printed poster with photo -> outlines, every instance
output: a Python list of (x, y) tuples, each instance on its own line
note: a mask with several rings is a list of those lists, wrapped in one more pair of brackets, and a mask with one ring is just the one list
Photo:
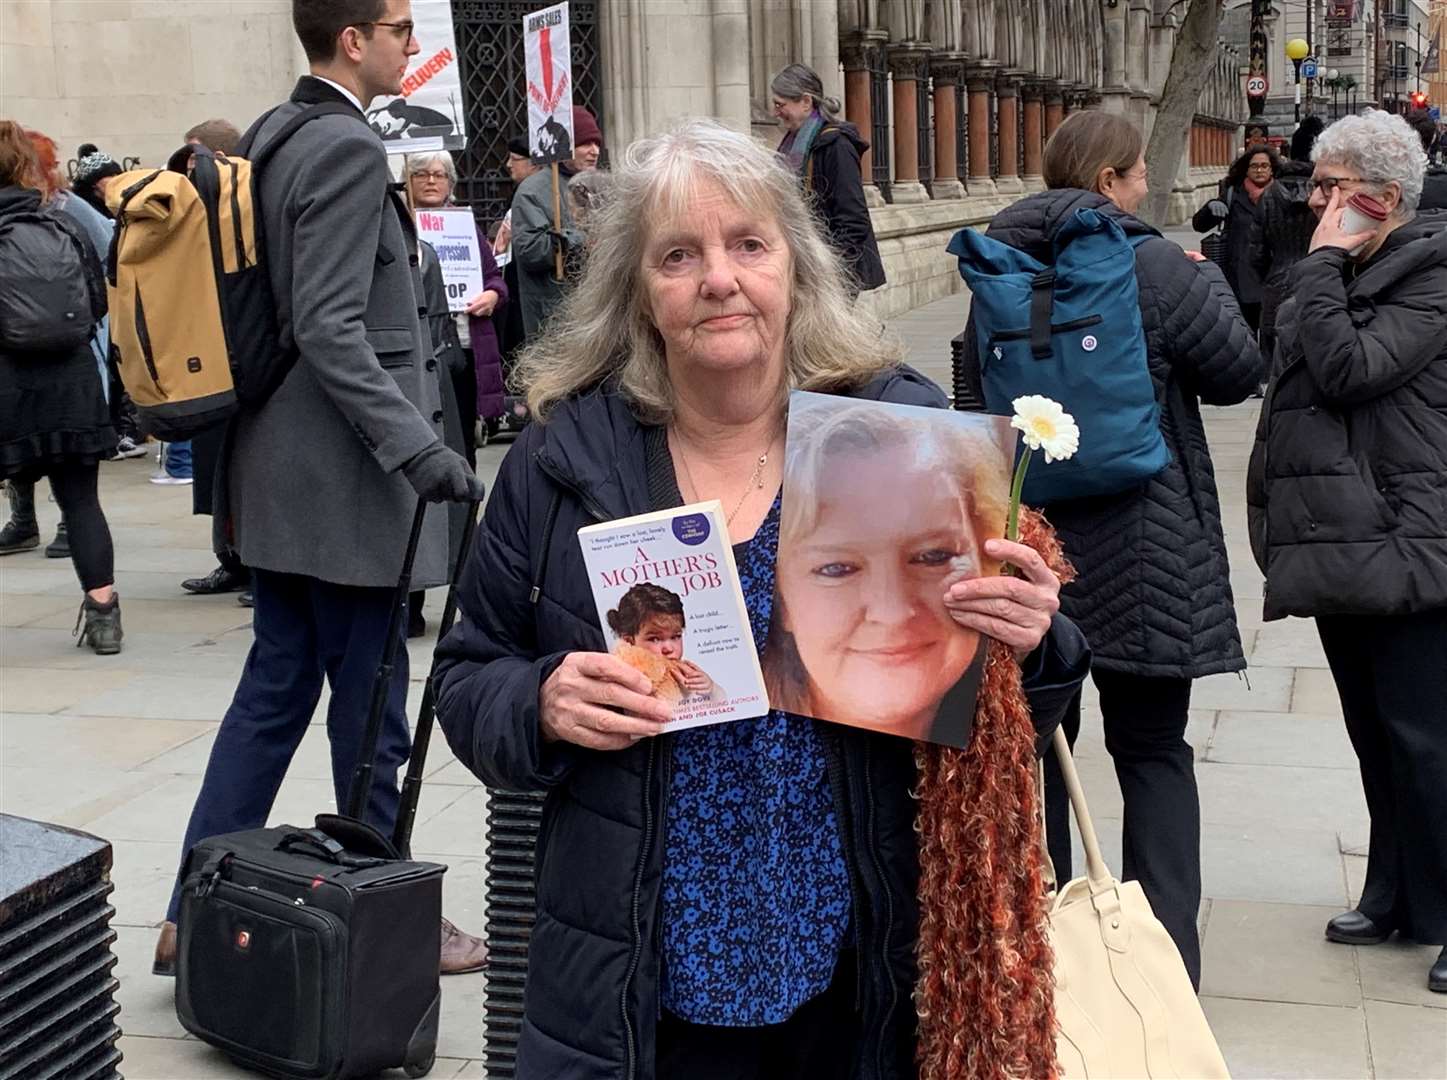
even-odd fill
[(569, 160), (573, 156), (572, 81), (570, 32), (568, 3), (562, 3), (525, 15), (523, 22), (529, 127), (528, 136), (531, 160), (536, 164), (545, 165)]
[[(367, 121), (382, 138), (389, 155), (462, 149), (466, 142), (462, 81), (449, 0), (413, 0), (411, 7), (414, 35), (421, 51), (411, 59), (399, 96), (374, 99), (366, 111)], [(377, 33), (391, 32), (388, 28), (379, 27)]]
[(988, 639), (954, 621), (944, 603), (945, 592), (958, 580), (1000, 573), (1000, 564), (983, 556), (984, 541), (1004, 536), (1017, 437), (1007, 418), (795, 392), (790, 401), (773, 617), (762, 663), (771, 708), (828, 721), (958, 747), (969, 743)]
[(673, 731), (765, 715), (769, 709), (722, 505), (716, 500), (580, 528), (578, 536), (608, 651), (649, 677), (653, 695), (672, 706), (673, 717), (664, 730)]

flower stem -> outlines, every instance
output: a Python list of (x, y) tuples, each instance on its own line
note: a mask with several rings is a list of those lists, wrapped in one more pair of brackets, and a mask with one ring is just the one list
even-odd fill
[(1018, 543), (1019, 529), (1019, 515), (1024, 481), (1033, 451), (1027, 446), (1023, 451), (1015, 470), (1012, 485), (1005, 539)]

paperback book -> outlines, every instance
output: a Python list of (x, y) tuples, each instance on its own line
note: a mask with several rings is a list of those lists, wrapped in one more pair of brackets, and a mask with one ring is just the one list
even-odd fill
[(578, 534), (600, 621), (611, 652), (649, 677), (654, 695), (673, 707), (673, 719), (664, 730), (671, 731), (762, 716), (769, 711), (764, 680), (720, 502), (713, 501), (582, 528)]

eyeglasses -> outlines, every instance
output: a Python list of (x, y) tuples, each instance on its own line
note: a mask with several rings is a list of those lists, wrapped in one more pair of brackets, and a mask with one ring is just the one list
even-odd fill
[(1383, 181), (1368, 178), (1346, 177), (1329, 177), (1313, 178), (1309, 182), (1309, 186), (1313, 192), (1319, 191), (1328, 196), (1343, 184), (1362, 183), (1382, 183)]
[(420, 171), (411, 174), (414, 179), (421, 178), (429, 181), (442, 182), (448, 182), (450, 178), (449, 174), (444, 171)]
[(415, 23), (411, 21), (396, 22), (376, 21), (365, 21), (354, 25), (362, 26), (385, 27), (393, 31), (395, 37), (401, 37), (405, 34), (404, 47), (411, 44), (414, 39)]

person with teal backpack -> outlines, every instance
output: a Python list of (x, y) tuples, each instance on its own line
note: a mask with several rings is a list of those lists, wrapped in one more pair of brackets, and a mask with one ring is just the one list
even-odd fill
[[(984, 235), (959, 233), (949, 245), (972, 292), (971, 320), (965, 334), (964, 387), (992, 413), (1010, 414), (1013, 397), (1034, 393), (1056, 399), (1080, 423), (1081, 449), (1070, 461), (1032, 464), (1025, 499), (1046, 512), (1079, 576), (1061, 592), (1061, 610), (1082, 628), (1093, 651), (1092, 676), (1099, 693), (1106, 745), (1114, 761), (1124, 800), (1123, 878), (1139, 880), (1156, 915), (1172, 935), (1195, 985), (1199, 985), (1200, 815), (1191, 748), (1185, 739), (1192, 679), (1246, 668), (1236, 620), (1215, 480), (1199, 404), (1230, 405), (1245, 400), (1261, 380), (1264, 362), (1219, 268), (1191, 258), (1134, 215), (1147, 193), (1142, 134), (1125, 118), (1094, 111), (1074, 113), (1053, 134), (1044, 153), (1045, 190), (1000, 211)], [(1062, 881), (1069, 879), (1069, 813), (1058, 768), (1048, 757), (1046, 811), (1051, 853)], [(1078, 701), (1064, 724), (1072, 742), (1081, 722)]]

